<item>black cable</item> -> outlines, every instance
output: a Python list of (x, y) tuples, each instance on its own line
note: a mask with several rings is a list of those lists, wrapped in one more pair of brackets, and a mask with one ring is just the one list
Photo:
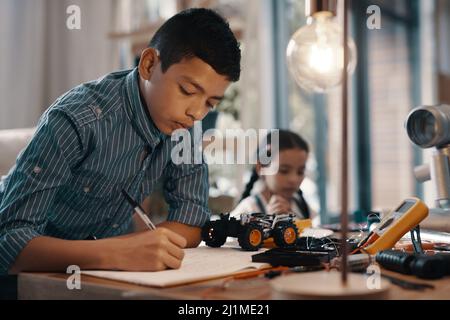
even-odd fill
[[(423, 254), (424, 252), (422, 245), (420, 233), (420, 224), (410, 231), (411, 239), (414, 249), (415, 253), (418, 254)], [(417, 235), (417, 239), (416, 237)]]

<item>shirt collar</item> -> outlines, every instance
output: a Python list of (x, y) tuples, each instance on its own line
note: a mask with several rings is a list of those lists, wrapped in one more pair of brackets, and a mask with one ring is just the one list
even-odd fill
[(139, 78), (138, 69), (134, 68), (126, 77), (125, 81), (124, 90), (126, 109), (128, 115), (138, 134), (141, 138), (152, 146), (152, 148), (159, 144), (163, 137), (163, 133), (156, 127), (145, 105), (141, 100), (139, 88)]

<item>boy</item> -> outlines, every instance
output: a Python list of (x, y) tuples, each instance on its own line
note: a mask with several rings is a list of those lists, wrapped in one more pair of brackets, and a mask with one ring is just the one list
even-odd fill
[[(239, 80), (241, 50), (228, 25), (219, 15), (208, 9), (190, 9), (175, 15), (158, 30), (141, 56), (139, 65), (135, 70), (112, 73), (98, 80), (77, 86), (59, 98), (43, 115), (31, 143), (20, 154), (15, 165), (0, 183), (0, 274), (28, 271), (65, 271), (69, 265), (77, 265), (83, 269), (100, 269), (142, 271), (154, 271), (179, 267), (183, 258), (183, 247), (196, 247), (201, 241), (200, 228), (210, 218), (207, 206), (208, 192), (208, 173), (206, 164), (187, 164), (175, 165), (170, 158), (173, 145), (170, 135), (176, 129), (193, 127), (194, 121), (201, 120), (222, 98), (230, 82)], [(124, 189), (141, 203), (162, 177), (165, 181), (164, 186), (165, 196), (170, 208), (168, 219), (152, 231), (147, 230), (125, 235), (132, 222), (132, 208), (121, 194)], [(84, 240), (93, 236), (99, 240)]]

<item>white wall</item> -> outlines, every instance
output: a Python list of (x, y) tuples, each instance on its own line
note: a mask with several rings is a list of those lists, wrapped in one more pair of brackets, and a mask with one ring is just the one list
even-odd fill
[[(0, 129), (34, 126), (41, 113), (61, 94), (80, 83), (97, 78), (118, 68), (117, 44), (108, 39), (108, 34), (113, 28), (113, 12), (116, 1), (112, 0), (1, 0), (0, 5), (0, 28), (1, 32), (0, 47)], [(78, 5), (81, 10), (81, 30), (69, 30), (66, 26), (67, 15), (66, 10), (69, 5)]]

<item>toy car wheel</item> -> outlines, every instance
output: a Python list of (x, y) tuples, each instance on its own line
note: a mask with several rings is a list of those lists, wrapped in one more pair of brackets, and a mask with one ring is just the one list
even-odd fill
[(264, 239), (263, 228), (256, 224), (251, 223), (247, 226), (243, 228), (242, 232), (238, 235), (238, 242), (241, 247), (245, 250), (250, 251), (255, 251), (259, 249), (262, 245)]
[(216, 227), (212, 224), (207, 224), (202, 230), (202, 238), (205, 242), (207, 246), (214, 247), (220, 247), (226, 242), (227, 236), (217, 227)]
[(276, 226), (274, 232), (274, 236), (273, 234), (275, 244), (279, 247), (291, 247), (295, 245), (297, 241), (298, 235), (298, 230), (295, 224), (293, 223), (281, 223)]

